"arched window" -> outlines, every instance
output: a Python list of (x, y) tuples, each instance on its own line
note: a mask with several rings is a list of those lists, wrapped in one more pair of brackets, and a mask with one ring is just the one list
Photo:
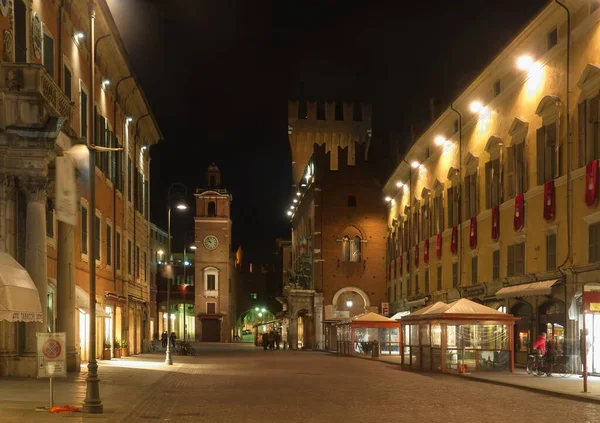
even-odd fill
[(359, 237), (358, 235), (353, 238), (351, 246), (351, 260), (349, 261), (355, 262), (359, 262), (361, 261), (362, 253), (362, 244), (360, 236)]
[(350, 252), (350, 238), (346, 235), (344, 235), (342, 239), (342, 261), (349, 262), (351, 257)]
[(212, 201), (208, 203), (208, 216), (211, 217), (215, 217), (216, 215), (216, 206), (215, 202)]

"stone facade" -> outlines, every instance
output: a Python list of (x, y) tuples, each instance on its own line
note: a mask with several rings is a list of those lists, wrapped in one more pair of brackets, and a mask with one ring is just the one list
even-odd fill
[[(89, 286), (90, 243), (97, 242), (99, 253), (96, 263), (96, 303), (104, 315), (97, 318), (97, 356), (101, 358), (104, 341), (128, 340), (131, 354), (142, 352), (142, 340), (149, 338), (148, 300), (149, 186), (149, 162), (148, 147), (162, 138), (135, 77), (120, 80), (130, 75), (129, 66), (115, 25), (105, 0), (96, 0), (94, 35), (112, 35), (98, 42), (95, 61), (96, 81), (90, 81), (89, 27), (91, 21), (87, 1), (8, 0), (7, 16), (0, 16), (0, 28), (4, 36), (0, 81), (2, 115), (0, 119), (0, 173), (2, 182), (0, 196), (0, 250), (7, 252), (26, 268), (36, 285), (44, 314), (44, 323), (0, 323), (0, 375), (36, 376), (35, 332), (59, 331), (67, 333), (68, 370), (79, 371), (79, 362), (88, 358), (89, 302), (86, 298)], [(54, 198), (55, 158), (67, 154), (80, 164), (88, 161), (77, 157), (71, 147), (89, 140), (96, 145), (106, 147), (123, 147), (123, 151), (97, 152), (94, 173), (82, 167), (77, 174), (78, 204), (77, 224), (73, 226), (56, 220)], [(96, 210), (89, 210), (89, 177), (96, 180)], [(88, 239), (90, 222), (97, 223), (97, 240)], [(89, 106), (94, 97), (94, 110)], [(139, 120), (144, 114), (151, 118)], [(102, 82), (111, 79), (112, 85)]]
[[(290, 212), (292, 225), (291, 262), (291, 278), (286, 278), (283, 301), (286, 320), (289, 324), (288, 341), (291, 348), (324, 349), (330, 345), (330, 324), (367, 311), (381, 311), (381, 304), (386, 301), (385, 276), (386, 231), (385, 206), (380, 197), (380, 187), (373, 175), (368, 158), (370, 142), (370, 105), (359, 105), (363, 115), (353, 113), (353, 105), (337, 103), (326, 104), (325, 111), (301, 120), (299, 103), (291, 101), (289, 132), (294, 166), (303, 163), (303, 168), (299, 173), (293, 168), (297, 186)], [(306, 161), (304, 152), (308, 147), (312, 150)], [(314, 107), (319, 110), (318, 101)]]

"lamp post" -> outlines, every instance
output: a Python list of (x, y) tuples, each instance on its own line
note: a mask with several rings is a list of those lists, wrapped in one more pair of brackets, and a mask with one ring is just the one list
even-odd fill
[[(171, 267), (171, 271), (168, 276), (167, 281), (167, 312), (168, 316), (167, 321), (167, 346), (166, 351), (165, 364), (169, 365), (173, 364), (170, 346), (171, 323), (170, 302), (170, 290), (172, 279), (173, 268)], [(173, 187), (178, 186), (182, 187), (184, 191), (184, 198), (187, 193), (187, 188), (182, 183), (174, 183), (169, 186), (167, 197), (168, 217), (168, 231), (167, 254), (167, 259), (171, 261), (171, 212), (172, 208), (171, 203), (171, 191)], [(187, 205), (181, 202), (176, 205), (177, 209), (182, 211), (187, 209)], [(170, 266), (173, 266), (171, 262)]]
[[(187, 251), (187, 245), (185, 244), (186, 238), (184, 233), (184, 241), (183, 264), (183, 280), (184, 284), (183, 297), (183, 341), (186, 342), (186, 328), (187, 326), (186, 321), (186, 290), (187, 286), (186, 277), (186, 271), (187, 261), (186, 257)], [(196, 245), (191, 245), (190, 248), (192, 250), (196, 250)]]

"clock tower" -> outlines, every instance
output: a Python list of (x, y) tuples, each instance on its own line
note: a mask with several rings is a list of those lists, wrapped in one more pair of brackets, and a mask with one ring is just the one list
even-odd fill
[(230, 215), (230, 208), (232, 197), (222, 183), (219, 168), (213, 163), (207, 168), (205, 188), (197, 188), (195, 195), (196, 206), (195, 221), (195, 243), (197, 247), (195, 254), (195, 288), (196, 340), (207, 342), (224, 342), (231, 341), (236, 320), (235, 315), (235, 291), (232, 284), (233, 270), (233, 260), (231, 244), (231, 233), (232, 223)]

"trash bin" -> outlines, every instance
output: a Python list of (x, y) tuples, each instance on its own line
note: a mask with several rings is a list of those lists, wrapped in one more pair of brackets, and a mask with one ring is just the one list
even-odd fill
[(380, 355), (380, 345), (378, 341), (376, 340), (372, 342), (372, 358), (378, 358)]

